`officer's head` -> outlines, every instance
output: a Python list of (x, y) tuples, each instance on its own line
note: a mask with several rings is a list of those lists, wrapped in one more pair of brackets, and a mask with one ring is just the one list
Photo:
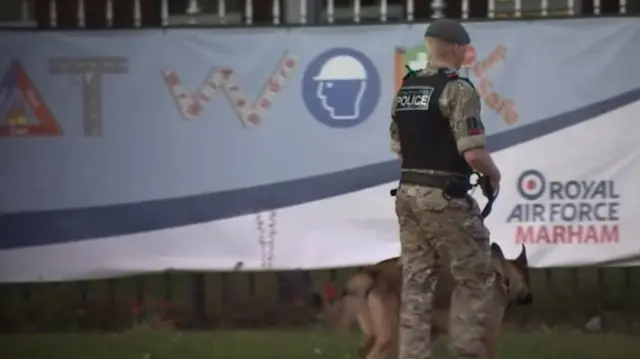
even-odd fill
[(463, 65), (466, 52), (466, 48), (470, 43), (470, 37), (467, 31), (459, 22), (449, 19), (438, 19), (431, 23), (428, 27), (425, 33), (425, 44), (429, 52), (430, 61), (433, 62), (438, 66), (445, 66), (452, 67), (457, 70)]

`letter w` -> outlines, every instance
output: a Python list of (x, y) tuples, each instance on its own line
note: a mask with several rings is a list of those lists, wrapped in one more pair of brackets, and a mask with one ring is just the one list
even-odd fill
[(251, 105), (245, 93), (240, 89), (233, 69), (225, 68), (213, 70), (205, 79), (195, 93), (190, 93), (183, 84), (177, 71), (167, 70), (162, 73), (166, 84), (182, 116), (187, 120), (196, 119), (201, 115), (205, 106), (210, 103), (215, 93), (219, 89), (223, 91), (244, 127), (250, 127), (259, 125), (269, 109), (273, 100), (290, 77), (297, 63), (298, 56), (286, 52), (266, 83), (256, 101)]

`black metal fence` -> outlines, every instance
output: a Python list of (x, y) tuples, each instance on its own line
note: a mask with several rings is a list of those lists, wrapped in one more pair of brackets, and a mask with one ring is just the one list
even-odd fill
[(0, 24), (5, 26), (47, 29), (94, 29), (189, 26), (249, 26), (253, 25), (290, 26), (378, 23), (419, 22), (442, 16), (467, 20), (486, 20), (636, 15), (640, 12), (640, 0), (5, 0), (0, 3)]

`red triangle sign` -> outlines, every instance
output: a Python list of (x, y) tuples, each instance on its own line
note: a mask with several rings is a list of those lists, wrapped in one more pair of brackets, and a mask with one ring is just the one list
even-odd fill
[[(37, 136), (58, 136), (62, 134), (62, 128), (55, 119), (45, 102), (27, 73), (21, 65), (16, 62), (5, 75), (0, 82), (0, 106), (8, 105), (9, 108), (4, 115), (0, 122), (0, 137)], [(29, 123), (29, 118), (28, 113), (24, 106), (28, 106), (33, 116), (37, 123)], [(17, 92), (23, 101), (18, 101), (10, 95)], [(1, 104), (3, 100), (10, 103)]]

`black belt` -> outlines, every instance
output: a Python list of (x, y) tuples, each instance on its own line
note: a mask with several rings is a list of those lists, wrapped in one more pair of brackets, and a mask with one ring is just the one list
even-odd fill
[[(417, 172), (402, 172), (400, 180), (400, 184), (407, 184), (431, 187), (442, 189), (445, 194), (452, 198), (463, 198), (468, 195), (468, 191), (479, 185), (488, 201), (482, 211), (482, 218), (484, 219), (491, 213), (493, 204), (497, 197), (497, 193), (495, 193), (487, 178), (475, 173), (479, 176), (475, 184), (471, 184), (469, 178), (462, 176), (429, 174)], [(398, 190), (393, 188), (390, 192), (391, 196), (395, 196)]]
[(432, 187), (441, 189), (448, 195), (453, 198), (464, 198), (472, 187), (469, 182), (469, 178), (463, 176), (431, 174), (416, 172), (402, 172), (400, 180), (400, 184), (406, 184)]

